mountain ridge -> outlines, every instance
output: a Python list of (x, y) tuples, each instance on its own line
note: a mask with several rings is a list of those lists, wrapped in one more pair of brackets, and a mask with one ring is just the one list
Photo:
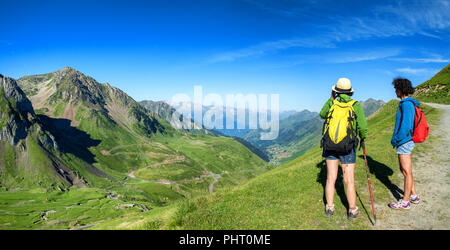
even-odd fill
[[(29, 95), (28, 107), (34, 105), (39, 107), (34, 116), (52, 137), (58, 148), (54, 151), (55, 161), (62, 162), (78, 176), (82, 177), (86, 185), (95, 187), (109, 185), (125, 178), (132, 173), (138, 178), (170, 183), (184, 176), (191, 178), (204, 175), (204, 171), (226, 171), (227, 165), (230, 171), (234, 168), (253, 168), (264, 165), (264, 161), (256, 155), (241, 142), (233, 139), (226, 139), (216, 133), (195, 134), (188, 131), (175, 129), (156, 112), (151, 112), (121, 90), (106, 83), (101, 83), (71, 67), (66, 67), (60, 70), (49, 73), (22, 77), (17, 80), (18, 88), (23, 87), (23, 95)], [(212, 164), (207, 164), (204, 157), (191, 153), (195, 144), (205, 145), (205, 147), (196, 149), (203, 154), (208, 154), (211, 159), (222, 157), (221, 161), (212, 161)], [(243, 177), (240, 173), (221, 178), (231, 184)], [(246, 159), (237, 157), (223, 158), (233, 152), (240, 152)], [(220, 148), (212, 145), (213, 140), (222, 145)], [(197, 192), (195, 188), (179, 192)], [(176, 140), (183, 142), (177, 146)]]
[[(240, 138), (239, 141), (264, 159), (269, 159), (272, 163), (279, 164), (294, 159), (313, 147), (317, 145), (320, 140), (321, 132), (323, 121), (319, 118), (319, 114), (305, 109), (300, 111), (291, 110), (280, 112), (280, 129), (279, 136), (273, 140), (260, 140), (260, 134), (265, 130), (257, 129), (249, 129), (248, 122), (249, 111), (245, 109), (246, 117), (245, 129), (237, 129), (238, 122), (234, 120), (235, 129), (218, 129), (214, 128), (213, 130), (221, 134), (235, 138)], [(162, 101), (155, 102), (151, 101), (141, 101), (140, 104), (152, 111), (161, 115), (167, 120), (172, 118), (172, 114), (178, 114), (178, 110), (166, 102)], [(360, 101), (363, 107), (366, 117), (370, 116), (374, 112), (384, 105), (384, 101), (371, 98), (364, 101)], [(203, 114), (208, 111), (211, 107), (202, 106)], [(227, 117), (225, 114), (222, 121), (225, 126)], [(223, 108), (224, 114), (227, 110)], [(189, 103), (191, 106), (196, 104)], [(193, 111), (190, 115), (193, 117)]]
[(413, 97), (420, 101), (445, 104), (450, 104), (450, 64), (448, 64), (430, 79), (419, 85), (415, 88), (415, 92), (413, 95)]

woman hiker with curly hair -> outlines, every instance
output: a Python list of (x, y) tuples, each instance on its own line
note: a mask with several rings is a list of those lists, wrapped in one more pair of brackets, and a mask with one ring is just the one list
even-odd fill
[(410, 203), (418, 204), (420, 200), (419, 197), (416, 193), (412, 170), (412, 161), (411, 154), (415, 145), (412, 138), (413, 133), (415, 110), (415, 106), (419, 107), (420, 103), (416, 100), (410, 97), (414, 92), (414, 90), (409, 79), (395, 78), (392, 83), (394, 86), (397, 97), (401, 99), (396, 116), (395, 129), (391, 141), (392, 146), (397, 148), (397, 151), (400, 169), (404, 177), (404, 197), (397, 202), (393, 202), (389, 204), (389, 207), (395, 209), (410, 209)]

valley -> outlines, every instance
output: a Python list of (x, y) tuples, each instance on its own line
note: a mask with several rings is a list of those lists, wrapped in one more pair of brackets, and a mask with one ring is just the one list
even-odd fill
[[(67, 68), (48, 74), (24, 77), (17, 80), (2, 77), (2, 114), (8, 123), (2, 126), (0, 177), (0, 229), (40, 228), (68, 228), (90, 226), (95, 220), (97, 227), (102, 220), (148, 212), (173, 204), (182, 199), (190, 198), (235, 185), (267, 171), (270, 167), (266, 162), (254, 154), (242, 144), (231, 138), (220, 136), (201, 130), (194, 133), (173, 129), (168, 121), (140, 105), (122, 91), (107, 84), (101, 84), (72, 68)], [(64, 218), (55, 222), (50, 218)], [(11, 89), (17, 92), (10, 95)], [(87, 198), (78, 200), (81, 195)], [(34, 102), (38, 108), (34, 111)], [(98, 207), (98, 214), (93, 207)], [(16, 97), (17, 101), (8, 96)], [(83, 208), (84, 203), (90, 204)], [(218, 184), (218, 174), (221, 178)], [(44, 214), (45, 219), (39, 219)]]
[[(325, 164), (318, 146), (323, 122), (316, 113), (307, 110), (286, 114), (281, 121), (279, 138), (272, 141), (258, 141), (260, 131), (252, 130), (235, 137), (201, 127), (191, 130), (176, 130), (167, 119), (177, 110), (162, 102), (137, 102), (122, 91), (108, 84), (100, 83), (69, 66), (58, 71), (41, 75), (28, 76), (17, 79), (1, 76), (0, 101), (0, 229), (61, 229), (84, 230), (119, 229), (371, 229), (369, 196), (361, 152), (357, 153), (357, 169), (355, 175), (359, 207), (365, 212), (363, 218), (351, 223), (345, 218), (346, 201), (342, 184), (337, 186), (336, 206), (339, 214), (330, 219), (323, 217), (323, 189), (326, 176)], [(361, 102), (368, 118), (369, 134), (366, 144), (377, 210), (381, 219), (390, 216), (391, 211), (383, 209), (399, 189), (401, 178), (394, 149), (388, 147), (394, 124), (394, 115), (399, 104), (395, 99), (387, 103), (371, 99)], [(431, 128), (439, 125), (443, 116), (440, 106), (423, 104), (423, 108)], [(433, 133), (427, 142), (416, 147), (419, 154), (430, 154), (440, 135)], [(430, 97), (422, 96), (419, 85), (417, 99), (426, 101)], [(434, 79), (446, 79), (442, 70)], [(439, 88), (438, 96), (449, 96)], [(435, 99), (443, 104), (447, 100)], [(440, 85), (449, 84), (439, 80)]]

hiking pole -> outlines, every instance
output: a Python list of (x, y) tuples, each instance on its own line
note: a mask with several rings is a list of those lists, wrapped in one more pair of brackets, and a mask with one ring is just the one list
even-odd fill
[(363, 146), (363, 151), (365, 162), (367, 175), (368, 181), (369, 190), (370, 194), (371, 201), (373, 214), (374, 218), (374, 226), (376, 223), (376, 210), (375, 212), (373, 197), (371, 187), (369, 171), (367, 160), (365, 149), (365, 146)]

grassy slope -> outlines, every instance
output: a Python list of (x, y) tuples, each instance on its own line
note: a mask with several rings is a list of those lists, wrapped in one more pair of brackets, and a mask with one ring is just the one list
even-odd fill
[(15, 187), (19, 186), (23, 188), (29, 188), (37, 185), (60, 186), (64, 186), (63, 182), (57, 179), (51, 169), (52, 162), (48, 157), (29, 135), (24, 144), (28, 148), (27, 152), (20, 151), (15, 147), (9, 145), (8, 143), (0, 142), (0, 186), (9, 187)]
[(420, 101), (430, 102), (435, 103), (450, 104), (450, 63), (429, 80), (423, 83), (416, 87), (416, 92), (414, 97)]
[[(246, 134), (244, 138), (257, 147), (268, 154), (272, 163), (279, 165), (283, 164), (295, 159), (315, 147), (319, 145), (323, 124), (323, 120), (319, 118), (318, 114), (307, 111), (303, 111), (285, 118), (280, 121), (280, 132), (277, 139), (270, 141), (262, 141), (258, 139), (262, 130), (254, 130)], [(365, 101), (361, 101), (366, 118), (380, 108), (384, 103), (383, 101), (371, 99)]]
[[(260, 140), (260, 135), (265, 130), (258, 129), (249, 131), (243, 138), (268, 155), (271, 162), (278, 165), (293, 159), (304, 153), (318, 144), (316, 144), (314, 139), (321, 135), (320, 134), (323, 122), (316, 113), (305, 110), (304, 111), (298, 112), (281, 120), (279, 126), (279, 136), (274, 140)], [(313, 144), (309, 142), (314, 141)]]
[[(183, 203), (172, 218), (167, 222), (169, 227), (183, 229), (365, 229), (370, 228), (368, 216), (364, 211), (371, 215), (370, 201), (364, 164), (361, 150), (357, 154), (357, 166), (355, 176), (356, 187), (359, 199), (356, 204), (363, 210), (363, 217), (351, 223), (346, 218), (345, 197), (341, 178), (338, 182), (335, 200), (337, 212), (330, 220), (323, 215), (323, 190), (326, 177), (326, 168), (322, 158), (320, 148), (315, 148), (299, 158), (261, 175), (236, 188), (220, 192)], [(391, 183), (401, 183), (398, 171), (398, 164), (395, 150), (389, 145), (394, 125), (394, 115), (399, 101), (391, 101), (382, 108), (369, 122), (369, 136), (366, 143), (369, 165), (371, 169), (374, 198), (379, 204), (387, 203), (392, 197), (387, 187)], [(425, 106), (424, 110), (430, 123), (435, 124), (440, 113), (438, 110)], [(427, 143), (417, 145), (417, 151), (423, 151)]]
[[(0, 229), (61, 229), (74, 228), (111, 222), (114, 228), (123, 228), (129, 223), (139, 220), (148, 215), (156, 212), (152, 210), (143, 213), (141, 207), (137, 205), (129, 207), (125, 204), (134, 204), (137, 202), (124, 199), (121, 196), (118, 200), (105, 198), (109, 194), (105, 190), (94, 188), (82, 188), (72, 190), (68, 192), (48, 191), (44, 189), (37, 189), (24, 191), (4, 192), (0, 192)], [(51, 211), (44, 221), (42, 218), (46, 211)], [(115, 224), (113, 220), (119, 220), (121, 223)], [(152, 192), (159, 192), (150, 187), (146, 187), (152, 189)], [(151, 191), (148, 195), (152, 195)]]
[[(1, 187), (0, 191), (0, 228), (7, 229), (40, 228), (68, 228), (86, 225), (94, 222), (104, 228), (127, 228), (130, 221), (151, 218), (161, 211), (171, 211), (173, 204), (185, 198), (208, 194), (208, 188), (214, 179), (207, 174), (222, 174), (219, 183), (214, 186), (214, 191), (245, 181), (267, 170), (266, 163), (240, 143), (228, 137), (202, 135), (176, 131), (163, 119), (157, 121), (167, 129), (150, 135), (144, 130), (145, 126), (135, 126), (129, 123), (124, 125), (113, 122), (103, 113), (90, 108), (86, 105), (74, 106), (75, 115), (73, 119), (79, 123), (76, 128), (67, 126), (67, 132), (63, 131), (57, 136), (64, 145), (64, 152), (53, 152), (60, 160), (88, 182), (89, 188), (77, 189), (73, 187), (63, 192), (54, 191), (51, 171), (48, 176), (32, 179), (46, 182), (42, 185), (28, 185), (18, 182), (24, 175), (20, 173), (13, 173), (9, 175), (1, 175), (14, 187), (20, 187), (21, 190)], [(38, 148), (30, 147), (31, 154), (26, 155), (34, 164), (20, 164), (27, 168), (37, 168), (51, 163)], [(20, 166), (13, 160), (18, 157), (8, 146), (0, 145), (0, 169), (12, 165)], [(78, 210), (66, 210), (67, 206), (82, 202), (77, 194), (84, 193), (95, 196), (92, 200), (91, 206), (77, 206)], [(78, 142), (65, 135), (74, 131), (87, 141), (98, 141), (91, 146), (84, 145), (84, 141)], [(142, 212), (137, 205), (131, 213), (119, 206), (129, 203), (141, 204), (148, 208), (148, 212)], [(60, 118), (64, 108), (61, 101), (56, 101), (56, 109), (48, 105), (47, 110), (54, 110), (51, 115)], [(58, 211), (48, 215), (48, 220), (33, 223), (36, 216), (50, 210)], [(128, 175), (132, 170), (136, 170), (135, 175), (138, 179), (129, 179)], [(112, 191), (119, 199), (115, 200), (106, 197)], [(170, 184), (155, 183), (161, 179), (175, 182)], [(91, 165), (102, 171), (108, 178), (98, 174)], [(51, 80), (51, 74), (41, 76), (46, 80)], [(28, 94), (39, 91), (29, 88)], [(95, 209), (98, 205), (98, 214), (88, 209)], [(92, 214), (85, 217), (80, 215), (84, 213)], [(134, 111), (142, 116), (143, 112)], [(45, 202), (49, 199), (55, 202)], [(59, 218), (54, 221), (49, 218)]]
[(0, 141), (0, 187), (6, 188), (14, 187), (29, 188), (39, 186), (65, 187), (69, 184), (59, 177), (53, 168), (53, 162), (50, 155), (38, 142), (38, 138), (43, 136), (41, 127), (32, 120), (31, 114), (27, 114), (31, 117), (26, 117), (27, 115), (21, 113), (14, 99), (5, 97), (3, 87), (0, 85), (0, 130), (10, 122), (15, 121), (19, 124), (30, 123), (25, 129), (23, 133), (27, 133), (22, 140), (17, 143), (15, 147), (4, 141)]
[[(243, 168), (251, 169), (265, 164), (255, 155), (251, 154), (240, 143), (223, 137), (211, 138), (211, 136), (185, 136), (186, 132), (174, 130), (168, 122), (161, 118), (148, 112), (125, 93), (107, 84), (100, 84), (93, 79), (71, 68), (67, 68), (50, 74), (23, 77), (19, 80), (20, 84), (36, 103), (41, 101), (35, 97), (41, 91), (35, 87), (45, 88), (53, 86), (58, 90), (51, 95), (40, 105), (49, 110), (46, 114), (55, 118), (64, 118), (66, 103), (70, 104), (74, 114), (73, 119), (76, 128), (74, 132), (85, 132), (84, 140), (93, 144), (83, 150), (78, 149), (70, 143), (64, 155), (66, 162), (87, 178), (91, 186), (110, 185), (111, 183), (102, 181), (88, 171), (84, 170), (77, 158), (87, 158), (93, 166), (101, 170), (114, 180), (120, 180), (126, 178), (131, 171), (136, 171), (136, 176), (142, 179), (177, 181), (181, 179), (198, 177), (205, 171), (221, 172), (233, 165), (239, 165)], [(223, 145), (223, 147), (215, 146), (192, 148), (194, 142), (200, 145), (211, 144), (210, 141), (217, 145)], [(229, 156), (218, 161), (218, 150)], [(245, 154), (248, 158), (231, 157), (238, 152)], [(79, 142), (79, 147), (85, 147), (86, 142)], [(149, 131), (153, 126), (157, 126), (156, 131)], [(62, 138), (61, 143), (68, 141), (75, 141)], [(176, 162), (172, 159), (181, 159)]]
[[(175, 186), (131, 180), (103, 189), (95, 188), (72, 189), (66, 192), (48, 191), (44, 189), (4, 192), (0, 192), (0, 229), (63, 229), (91, 225), (96, 225), (88, 229), (166, 229), (171, 228), (194, 229), (362, 229), (369, 228), (367, 215), (351, 223), (346, 220), (343, 202), (337, 194), (335, 200), (337, 211), (333, 219), (326, 219), (323, 215), (323, 185), (326, 175), (320, 153), (320, 149), (316, 148), (295, 160), (261, 175), (235, 188), (230, 188), (226, 185), (215, 194), (200, 196), (191, 200), (185, 200)], [(367, 143), (375, 200), (379, 203), (387, 203), (392, 197), (384, 184), (390, 182), (400, 183), (395, 152), (388, 144), (393, 128), (393, 114), (396, 110), (397, 102), (389, 102), (369, 123), (370, 136)], [(358, 158), (356, 176), (357, 191), (367, 210), (371, 213), (363, 160)], [(425, 112), (432, 125), (436, 122), (440, 112), (426, 107)], [(57, 211), (47, 215), (47, 221), (38, 221), (45, 212), (51, 210)], [(193, 154), (197, 149), (197, 142), (187, 146)], [(417, 152), (426, 150), (427, 142), (416, 147)], [(118, 200), (106, 198), (109, 192), (113, 192)], [(137, 204), (145, 205), (149, 210), (144, 212)], [(177, 141), (164, 138), (169, 145)], [(228, 181), (221, 178), (216, 185)], [(136, 204), (128, 209), (124, 204)], [(434, 139), (429, 137), (428, 143)], [(337, 190), (343, 190), (341, 185)], [(358, 206), (363, 207), (359, 201)]]

